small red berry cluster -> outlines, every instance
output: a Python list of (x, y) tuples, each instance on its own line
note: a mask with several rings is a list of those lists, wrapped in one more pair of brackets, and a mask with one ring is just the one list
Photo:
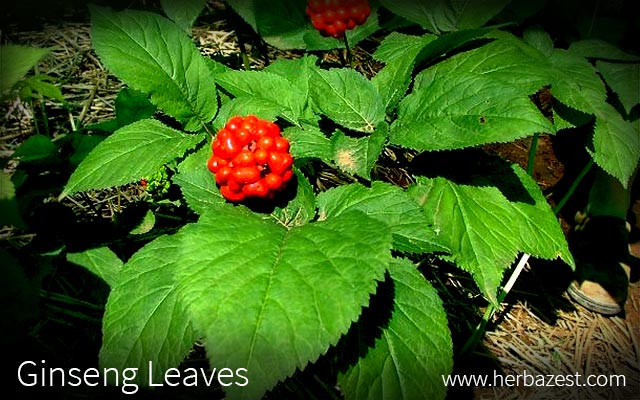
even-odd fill
[(248, 198), (262, 198), (271, 199), (278, 191), (282, 190), (293, 175), (292, 168), (293, 159), (289, 152), (289, 142), (281, 134), (280, 128), (273, 122), (261, 119), (253, 115), (249, 115), (245, 117), (235, 116), (229, 119), (224, 128), (219, 131), (212, 143), (213, 154), (208, 161), (207, 165), (210, 171), (215, 174), (215, 179), (223, 197), (232, 202), (240, 202)]
[(310, 18), (313, 26), (324, 36), (330, 36), (336, 38), (343, 38), (345, 30), (352, 29), (356, 26), (363, 24), (371, 13), (371, 9), (368, 0), (308, 0), (307, 4), (306, 11)]

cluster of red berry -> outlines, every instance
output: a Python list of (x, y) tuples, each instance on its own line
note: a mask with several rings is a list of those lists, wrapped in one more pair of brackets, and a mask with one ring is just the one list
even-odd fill
[(233, 116), (217, 134), (212, 144), (213, 154), (208, 161), (207, 165), (210, 171), (215, 174), (215, 179), (220, 188), (220, 194), (231, 202), (240, 202), (248, 198), (263, 198), (270, 199), (279, 191), (283, 189), (285, 185), (293, 176), (292, 167), (293, 159), (289, 152), (289, 142), (281, 134), (280, 128), (273, 122), (261, 119), (253, 115), (244, 117), (238, 116)]
[(330, 36), (336, 38), (342, 38), (346, 29), (352, 29), (356, 26), (363, 24), (371, 13), (371, 9), (368, 0), (309, 0), (307, 4), (306, 11), (310, 18), (313, 26), (324, 36)]

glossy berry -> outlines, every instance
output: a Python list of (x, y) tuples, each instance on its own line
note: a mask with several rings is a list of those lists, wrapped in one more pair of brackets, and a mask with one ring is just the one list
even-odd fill
[(293, 160), (289, 152), (289, 143), (287, 139), (281, 136), (280, 128), (273, 122), (261, 119), (252, 115), (244, 117), (238, 116), (231, 117), (223, 128), (218, 132), (212, 144), (212, 155), (207, 162), (207, 167), (215, 176), (216, 183), (220, 188), (221, 195), (230, 202), (241, 202), (248, 198), (259, 198), (270, 199), (274, 197), (276, 192), (281, 191), (293, 176), (292, 166)]
[(371, 9), (368, 0), (308, 0), (306, 10), (307, 15), (309, 16), (312, 24), (323, 36), (330, 36), (336, 38), (342, 38), (346, 30), (351, 29), (364, 23), (371, 13)]

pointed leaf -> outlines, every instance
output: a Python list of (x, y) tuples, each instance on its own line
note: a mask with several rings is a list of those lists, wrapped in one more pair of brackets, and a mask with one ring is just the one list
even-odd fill
[(389, 251), (391, 240), (383, 225), (359, 212), (346, 213), (336, 218), (287, 230), (281, 225), (231, 207), (224, 207), (216, 212), (203, 215), (198, 223), (183, 229), (182, 236), (189, 239), (180, 243), (181, 266), (177, 275), (181, 296), (188, 308), (195, 327), (204, 336), (212, 366), (224, 366), (232, 369), (246, 368), (250, 384), (243, 388), (229, 387), (225, 389), (231, 398), (259, 398), (278, 382), (317, 358), (346, 331), (360, 313), (391, 260)]
[(130, 10), (115, 12), (99, 6), (91, 6), (93, 45), (101, 60), (108, 69), (131, 87), (149, 94), (152, 102), (165, 112), (184, 124), (185, 130), (192, 131), (200, 130), (203, 124), (212, 120), (217, 110), (217, 94), (213, 76), (205, 60), (187, 34), (169, 20), (153, 13)]
[(369, 189), (360, 184), (353, 184), (340, 186), (322, 193), (318, 197), (319, 219), (327, 219), (351, 210), (358, 210), (388, 225), (387, 229), (392, 233), (394, 248), (400, 251), (419, 253), (424, 252), (447, 252), (447, 248), (439, 243), (441, 242), (429, 224), (429, 220), (424, 214), (417, 203), (404, 192), (401, 188), (375, 180)]
[(77, 264), (85, 268), (106, 282), (110, 287), (114, 287), (122, 268), (123, 263), (117, 255), (107, 247), (103, 247), (92, 249), (79, 253), (67, 253), (67, 260), (72, 263)]
[(616, 61), (640, 61), (640, 57), (626, 53), (616, 46), (603, 40), (597, 39), (588, 39), (584, 40), (576, 41), (570, 45), (569, 50), (572, 53), (587, 58), (592, 58)]
[(613, 107), (607, 104), (606, 107), (599, 111), (596, 117), (596, 124), (593, 139), (593, 152), (589, 151), (592, 157), (601, 168), (619, 180), (625, 188), (631, 184), (630, 179), (637, 167), (640, 156), (640, 119), (633, 122), (625, 121), (621, 116)]
[(168, 368), (177, 367), (186, 356), (198, 337), (193, 330), (187, 314), (179, 302), (173, 277), (178, 262), (182, 261), (183, 254), (179, 251), (181, 243), (179, 235), (161, 237), (150, 243), (134, 254), (124, 266), (107, 302), (103, 319), (103, 341), (99, 359), (102, 368), (115, 368), (121, 371), (125, 368), (137, 368), (136, 381), (145, 384), (149, 384), (149, 374), (153, 375), (153, 382), (157, 384)]
[(382, 335), (376, 340), (374, 345), (359, 362), (339, 377), (339, 382), (347, 400), (404, 399), (408, 400), (425, 399), (444, 399), (448, 389), (443, 385), (442, 377), (451, 373), (453, 366), (453, 356), (452, 341), (447, 322), (447, 316), (437, 292), (408, 260), (395, 260), (390, 266), (389, 271), (394, 287), (393, 311), (388, 325), (382, 329)]
[(277, 207), (271, 214), (280, 224), (289, 227), (301, 226), (309, 222), (315, 217), (316, 209), (316, 197), (313, 188), (307, 178), (299, 170), (295, 170), (297, 189), (295, 197), (291, 200), (283, 207)]
[(520, 90), (493, 77), (470, 73), (460, 68), (446, 68), (439, 64), (420, 74), (416, 79), (413, 91), (400, 104), (397, 119), (391, 127), (390, 142), (402, 146), (422, 150), (434, 150), (457, 149), (495, 142), (507, 142), (541, 132), (554, 132), (553, 126), (539, 111), (527, 96), (523, 95)]
[(596, 66), (599, 71), (602, 75), (605, 81), (617, 95), (627, 114), (630, 114), (632, 108), (640, 102), (640, 63), (629, 64), (613, 63), (602, 61), (597, 61)]
[(438, 0), (429, 2), (406, 0), (381, 0), (381, 4), (393, 12), (409, 20), (418, 24), (434, 33), (439, 34), (441, 30), (446, 32), (465, 29), (481, 27), (504, 8), (510, 2), (506, 0), (468, 0), (463, 2), (450, 0)]
[(166, 15), (185, 31), (190, 32), (193, 24), (204, 8), (208, 0), (183, 0), (178, 2), (169, 0), (161, 0), (161, 6)]
[(290, 151), (293, 157), (298, 158), (318, 158), (329, 163), (333, 156), (333, 146), (331, 142), (318, 127), (305, 124), (300, 127), (291, 127), (284, 130), (283, 134), (290, 142)]
[(71, 176), (63, 192), (62, 196), (72, 193), (92, 189), (101, 189), (131, 183), (155, 172), (165, 163), (183, 155), (187, 149), (194, 147), (204, 139), (202, 135), (188, 135), (168, 127), (158, 121), (149, 119), (139, 121), (120, 129), (97, 145), (93, 150), (80, 164)]
[(352, 69), (332, 69), (327, 71), (323, 70), (312, 70), (311, 91), (312, 99), (319, 112), (325, 115), (337, 123), (347, 128), (364, 132), (372, 132), (379, 123), (385, 120), (385, 108), (382, 100), (373, 84), (362, 75)]
[(218, 84), (234, 96), (236, 97), (245, 96), (249, 96), (276, 104), (283, 108), (283, 117), (296, 125), (303, 113), (303, 108), (306, 104), (307, 99), (307, 95), (301, 91), (289, 80), (279, 75), (264, 71), (230, 71), (225, 73), (217, 75), (216, 79)]
[(386, 66), (374, 76), (371, 81), (384, 101), (385, 109), (388, 112), (393, 110), (404, 95), (409, 87), (416, 58), (423, 48), (429, 43), (437, 38), (433, 35), (424, 35), (420, 37), (407, 35), (395, 32), (393, 32), (385, 38), (376, 51), (373, 56), (379, 60), (385, 62)]
[(206, 145), (203, 148), (192, 154), (179, 164), (178, 169), (178, 173), (171, 178), (180, 188), (189, 208), (198, 213), (201, 214), (218, 206), (225, 203), (215, 183), (215, 175), (210, 172), (206, 164), (212, 153), (210, 146)]
[(21, 144), (12, 155), (13, 158), (17, 158), (22, 162), (31, 162), (43, 160), (54, 156), (57, 154), (58, 150), (56, 146), (49, 137), (37, 134), (30, 137)]
[(551, 91), (554, 97), (564, 104), (568, 106), (586, 113), (595, 114), (598, 109), (605, 107), (606, 99), (606, 89), (602, 81), (597, 74), (597, 70), (586, 60), (582, 57), (573, 54), (567, 50), (555, 49), (549, 59), (553, 68), (550, 72), (552, 73)]
[(25, 76), (29, 70), (33, 68), (42, 58), (51, 51), (47, 49), (15, 45), (2, 45), (0, 48), (0, 95), (4, 95), (5, 91), (9, 89)]
[(458, 184), (441, 177), (433, 179), (420, 178), (418, 184), (409, 189), (409, 193), (421, 204), (431, 224), (438, 233), (439, 237), (451, 250), (452, 254), (447, 258), (463, 269), (469, 271), (485, 296), (492, 302), (496, 302), (496, 293), (504, 272), (511, 264), (519, 252), (529, 252), (532, 256), (548, 259), (561, 257), (572, 266), (573, 262), (565, 238), (557, 220), (537, 185), (517, 165), (511, 166), (531, 199), (527, 202), (509, 201), (499, 189), (493, 186), (484, 187)]
[(347, 136), (342, 132), (338, 131), (332, 136), (331, 141), (333, 145), (333, 159), (338, 167), (345, 172), (362, 177), (366, 179), (370, 179), (370, 172), (382, 151), (388, 135), (388, 126), (384, 123), (369, 136), (360, 138), (355, 138)]

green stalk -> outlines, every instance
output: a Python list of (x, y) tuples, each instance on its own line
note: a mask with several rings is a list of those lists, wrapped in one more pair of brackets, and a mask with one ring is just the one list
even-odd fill
[(529, 150), (527, 165), (527, 173), (531, 176), (533, 176), (534, 172), (535, 162), (535, 155), (537, 150), (539, 138), (539, 133), (534, 133)]
[(348, 40), (347, 36), (345, 31), (343, 38), (346, 50), (346, 54), (347, 60), (346, 60), (350, 68), (354, 69), (354, 60)]
[(572, 184), (567, 192), (559, 202), (553, 210), (554, 214), (556, 215), (558, 214), (575, 191), (577, 187), (587, 174), (590, 170), (594, 164), (594, 161), (591, 157), (589, 161), (585, 166), (576, 178)]

